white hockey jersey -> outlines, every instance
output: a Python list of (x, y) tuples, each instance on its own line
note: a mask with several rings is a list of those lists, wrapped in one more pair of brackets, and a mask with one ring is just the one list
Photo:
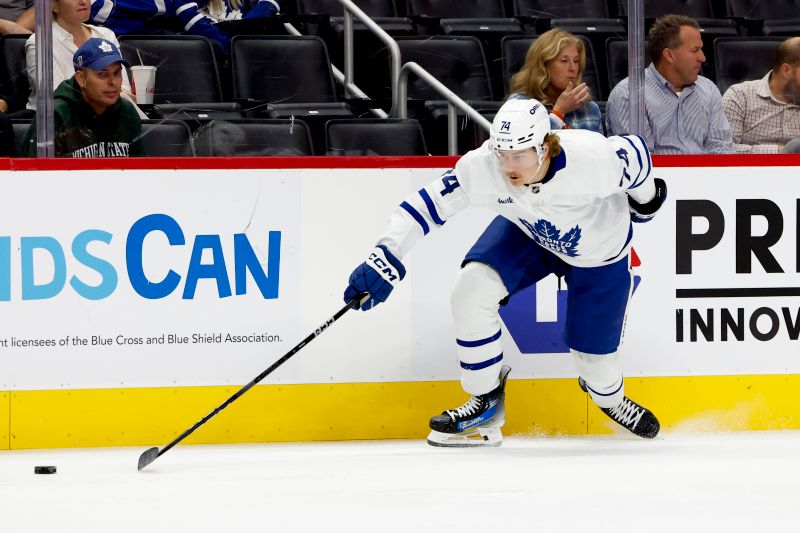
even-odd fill
[(645, 142), (638, 136), (613, 136), (608, 138), (587, 130), (570, 129), (553, 132), (560, 137), (561, 154), (551, 160), (550, 167), (543, 181), (536, 185), (516, 187), (510, 184), (503, 174), (499, 161), (487, 142), (462, 157), (454, 168), (406, 199), (393, 213), (386, 231), (379, 241), (401, 260), (419, 238), (438, 227), (469, 205), (484, 206), (513, 222), (534, 241), (573, 266), (586, 267), (601, 266), (621, 257), (627, 252), (632, 236), (632, 227), (627, 198), (628, 193), (638, 202), (645, 203), (653, 197), (655, 190), (651, 175), (652, 163)]

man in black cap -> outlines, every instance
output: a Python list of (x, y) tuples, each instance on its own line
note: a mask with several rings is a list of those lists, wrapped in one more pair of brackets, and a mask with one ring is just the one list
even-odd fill
[[(120, 97), (123, 65), (128, 65), (114, 44), (104, 39), (90, 38), (73, 55), (75, 74), (56, 88), (54, 95), (55, 156), (64, 157), (124, 157), (145, 155), (141, 139), (141, 122), (133, 105)], [(36, 155), (36, 123), (34, 119), (22, 144), (23, 153), (32, 156)]]

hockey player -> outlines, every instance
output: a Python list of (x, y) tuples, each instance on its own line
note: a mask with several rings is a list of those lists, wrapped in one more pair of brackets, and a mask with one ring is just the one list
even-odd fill
[(654, 438), (660, 429), (654, 414), (625, 396), (619, 348), (631, 286), (629, 254), (634, 222), (648, 222), (666, 199), (666, 184), (660, 179), (651, 177), (652, 164), (645, 143), (637, 136), (606, 137), (586, 130), (558, 130), (551, 133), (547, 109), (534, 99), (516, 99), (505, 102), (493, 120), (489, 141), (463, 156), (453, 169), (409, 197), (392, 213), (387, 229), (365, 262), (354, 269), (344, 296), (348, 302), (358, 293), (368, 292), (370, 297), (360, 308), (365, 311), (386, 300), (406, 272), (401, 261), (417, 240), (469, 205), (485, 206), (499, 213), (465, 257), (451, 299), (462, 386), (472, 396), (464, 405), (431, 418), (428, 443), (437, 446), (498, 446), (502, 441), (505, 381), (510, 369), (503, 365), (499, 304), (551, 273), (565, 277), (569, 289), (565, 337), (578, 372), (580, 385), (608, 417), (640, 437)]

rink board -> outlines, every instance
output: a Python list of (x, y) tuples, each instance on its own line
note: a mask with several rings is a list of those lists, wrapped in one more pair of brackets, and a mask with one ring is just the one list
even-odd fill
[[(375, 439), (423, 439), (427, 434), (427, 420), (444, 407), (460, 404), (465, 398), (457, 381), (437, 382), (257, 386), (185, 440), (185, 444), (218, 443), (325, 441)], [(11, 449), (162, 445), (172, 440), (236, 391), (233, 387), (157, 388), (11, 392)], [(763, 375), (749, 376), (652, 377), (626, 380), (626, 392), (655, 411), (665, 431), (718, 431), (800, 429), (800, 402), (796, 401), (800, 383), (799, 375)], [(510, 435), (593, 435), (618, 433), (618, 429), (581, 392), (575, 379), (551, 379), (547, 380), (509, 380), (506, 400), (507, 422), (503, 433)]]
[[(5, 213), (0, 240), (0, 376), (0, 447), (11, 449), (159, 444), (170, 440), (227, 398), (340, 308), (344, 281), (380, 232), (393, 206), (454, 163), (452, 158), (276, 158), (235, 160), (129, 160), (112, 169), (110, 161), (11, 161), (0, 186), (0, 208)], [(800, 428), (798, 390), (800, 230), (797, 157), (657, 157), (655, 171), (670, 183), (670, 199), (653, 223), (637, 226), (634, 244), (640, 263), (622, 351), (629, 396), (654, 409), (666, 429), (728, 430)], [(278, 371), (187, 440), (198, 443), (409, 438), (423, 438), (430, 415), (463, 402), (452, 344), (449, 293), (462, 256), (493, 214), (475, 210), (421, 241), (405, 261), (409, 274), (388, 303), (369, 313), (350, 313)], [(560, 337), (563, 292), (550, 277), (504, 309), (504, 359), (513, 369), (509, 384), (507, 432), (523, 434), (600, 434), (610, 432), (608, 421), (576, 386), (572, 364)], [(710, 249), (678, 250), (679, 215), (696, 238), (713, 224), (724, 230)], [(758, 255), (742, 253), (741, 221), (751, 224), (749, 238), (769, 234), (774, 241)], [(145, 226), (139, 246), (143, 284), (130, 281), (131, 236)], [(181, 282), (148, 299), (137, 293), (163, 280), (171, 271)], [(10, 338), (50, 338), (52, 347), (10, 347)], [(217, 333), (264, 339), (230, 344), (216, 341)], [(47, 289), (61, 267), (62, 290)], [(178, 342), (195, 334), (211, 340), (199, 343)], [(209, 278), (208, 264), (216, 265), (225, 264)]]
[(0, 391), (0, 449), (10, 449), (10, 393), (7, 391)]

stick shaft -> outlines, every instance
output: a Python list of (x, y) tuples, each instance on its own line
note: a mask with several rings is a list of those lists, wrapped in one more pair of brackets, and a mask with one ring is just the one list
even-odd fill
[(309, 343), (317, 337), (331, 325), (340, 318), (348, 311), (359, 304), (364, 298), (357, 296), (338, 311), (329, 319), (310, 334), (292, 349), (248, 383), (208, 414), (160, 450), (158, 454), (153, 460), (162, 455), (183, 440), (240, 397), (298, 352)]

